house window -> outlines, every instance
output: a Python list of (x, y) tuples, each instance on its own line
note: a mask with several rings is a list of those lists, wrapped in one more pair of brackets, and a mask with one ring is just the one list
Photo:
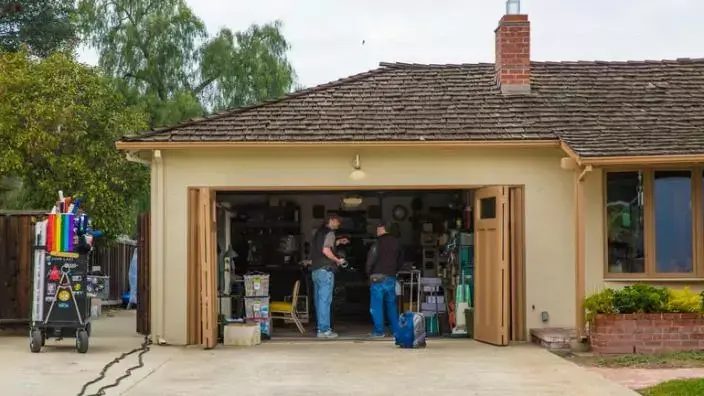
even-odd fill
[(704, 182), (704, 173), (697, 169), (700, 179), (694, 178), (695, 171), (691, 169), (662, 169), (648, 170), (605, 172), (605, 183), (606, 261), (606, 276), (614, 278), (635, 278), (644, 277), (661, 278), (686, 277), (698, 275), (704, 276), (704, 257), (698, 258), (696, 243), (703, 220), (698, 218), (704, 211)]
[(692, 187), (692, 173), (688, 171), (654, 171), (653, 195), (655, 258), (655, 272), (660, 273), (692, 273), (694, 268), (693, 238)]
[(644, 210), (643, 193), (644, 177), (643, 172), (609, 172), (606, 176), (606, 210), (607, 232), (608, 266), (608, 273), (623, 273), (634, 274), (645, 273), (644, 224)]

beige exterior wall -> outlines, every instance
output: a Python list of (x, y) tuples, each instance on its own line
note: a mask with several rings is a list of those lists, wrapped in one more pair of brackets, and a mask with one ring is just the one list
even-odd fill
[[(420, 149), (362, 148), (356, 151), (352, 149), (247, 149), (222, 150), (184, 150), (162, 151), (162, 171), (157, 163), (152, 166), (152, 275), (152, 335), (168, 344), (185, 344), (186, 338), (187, 187), (246, 187), (321, 187), (365, 185), (386, 188), (397, 186), (431, 187), (441, 185), (473, 186), (492, 185), (525, 185), (525, 191), (527, 328), (573, 326), (575, 321), (573, 172), (560, 168), (560, 160), (565, 154), (559, 149), (474, 149), (467, 148), (445, 149), (434, 148)], [(602, 221), (598, 213), (601, 197), (599, 172), (595, 171), (588, 177), (587, 292), (601, 286), (603, 254)], [(354, 182), (348, 178), (354, 153), (360, 153), (363, 171), (368, 175), (362, 182)], [(547, 323), (541, 322), (540, 314), (546, 310), (551, 317)]]

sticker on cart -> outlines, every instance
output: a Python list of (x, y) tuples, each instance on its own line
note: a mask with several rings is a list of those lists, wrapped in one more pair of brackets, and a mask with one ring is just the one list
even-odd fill
[(57, 286), (57, 284), (52, 282), (51, 283), (47, 283), (46, 288), (46, 293), (53, 296), (54, 295), (56, 294)]
[(260, 290), (261, 288), (261, 281), (259, 280), (254, 280), (254, 285), (253, 283), (254, 290)]
[(55, 264), (49, 272), (49, 274), (48, 279), (51, 281), (59, 281), (61, 276), (57, 266)]
[(69, 303), (65, 302), (60, 302), (57, 304), (58, 308), (60, 308), (65, 309), (70, 307)]
[(71, 278), (73, 282), (81, 282), (82, 280), (82, 276), (78, 275), (73, 275), (75, 276), (71, 276), (73, 277)]
[(68, 274), (69, 273), (73, 270), (77, 268), (78, 268), (78, 264), (74, 262), (67, 262), (62, 265), (61, 271)]
[(58, 301), (67, 302), (70, 298), (71, 296), (69, 291), (65, 290), (62, 290), (58, 293), (57, 298), (60, 300)]
[(74, 290), (76, 291), (80, 291), (81, 289), (81, 284), (79, 283), (75, 283), (74, 286)]
[(46, 297), (45, 298), (45, 302), (51, 303), (55, 301), (55, 297), (53, 296), (48, 296)]

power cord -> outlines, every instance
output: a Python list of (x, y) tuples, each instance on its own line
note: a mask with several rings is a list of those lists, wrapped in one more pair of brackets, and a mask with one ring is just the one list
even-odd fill
[[(84, 384), (77, 396), (104, 396), (107, 389), (118, 387), (121, 381), (129, 377), (134, 370), (144, 367), (143, 357), (150, 349), (149, 345), (151, 344), (148, 336), (145, 336), (141, 346), (130, 351), (124, 353), (105, 365), (100, 372), (98, 377)], [(138, 360), (137, 364), (127, 369), (124, 374), (119, 377), (111, 384), (105, 385), (99, 388), (96, 392), (97, 393), (87, 394), (86, 393), (88, 387), (101, 381), (105, 378), (107, 372), (111, 367), (120, 362), (129, 356), (134, 354), (137, 353)]]

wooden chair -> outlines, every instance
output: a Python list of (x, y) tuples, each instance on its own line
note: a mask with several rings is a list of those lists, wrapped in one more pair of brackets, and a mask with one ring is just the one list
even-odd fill
[(299, 297), (300, 285), (300, 281), (296, 281), (294, 284), (291, 299), (290, 301), (277, 301), (271, 302), (269, 307), (272, 320), (273, 319), (281, 319), (293, 321), (301, 334), (305, 334), (305, 330), (298, 315), (298, 311), (297, 309)]

